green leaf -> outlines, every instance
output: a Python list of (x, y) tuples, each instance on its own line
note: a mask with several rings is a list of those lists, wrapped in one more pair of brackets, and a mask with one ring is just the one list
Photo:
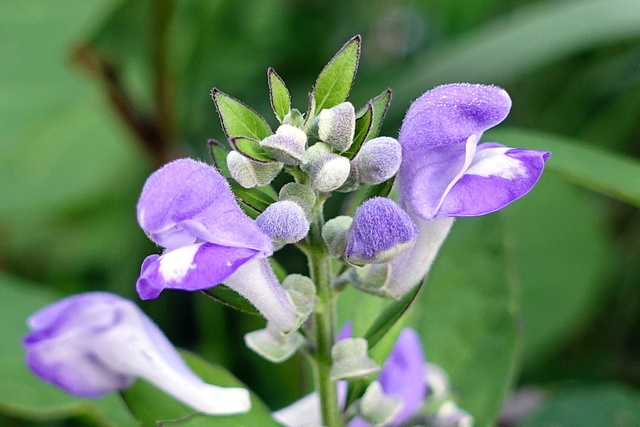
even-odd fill
[(261, 163), (272, 162), (275, 160), (270, 157), (266, 153), (258, 141), (254, 139), (245, 137), (234, 137), (229, 140), (234, 149), (249, 159)]
[(252, 109), (240, 101), (215, 88), (211, 90), (211, 95), (219, 115), (222, 127), (226, 135), (230, 139), (236, 137), (246, 137), (261, 140), (272, 134), (270, 127), (263, 117), (262, 117)]
[(136, 426), (136, 422), (116, 395), (110, 395), (100, 399), (88, 400), (74, 397), (51, 385), (40, 381), (27, 367), (24, 360), (24, 351), (21, 345), (22, 338), (28, 331), (25, 319), (36, 311), (62, 297), (43, 287), (36, 286), (24, 280), (0, 274), (0, 298), (6, 303), (0, 313), (0, 380), (0, 410), (5, 413), (34, 420), (49, 420), (83, 416), (91, 425), (110, 426)]
[(256, 217), (261, 213), (271, 204), (276, 201), (274, 197), (258, 188), (254, 188), (248, 189), (241, 186), (236, 181), (231, 181), (230, 184), (231, 188), (235, 195), (239, 198), (241, 203), (246, 207), (245, 212), (254, 219)]
[(244, 298), (236, 292), (224, 285), (219, 285), (203, 291), (204, 294), (222, 304), (248, 314), (258, 315), (259, 311)]
[(369, 131), (366, 137), (365, 142), (370, 139), (375, 138), (378, 134), (385, 117), (390, 105), (392, 97), (392, 89), (387, 89), (370, 101), (373, 107), (373, 118), (371, 126)]
[(548, 394), (540, 407), (536, 408), (530, 416), (523, 422), (518, 425), (522, 427), (546, 427), (551, 426), (574, 427), (600, 427), (604, 426), (619, 427), (631, 427), (640, 425), (640, 392), (625, 385), (617, 384), (597, 384), (562, 388)]
[[(137, 381), (134, 386), (122, 392), (122, 396), (131, 410), (140, 421), (143, 427), (155, 427), (159, 425), (176, 425), (192, 427), (204, 427), (208, 426), (225, 427), (279, 426), (276, 422), (272, 420), (268, 408), (252, 393), (251, 397), (252, 405), (250, 412), (237, 415), (213, 416), (194, 414), (194, 410), (177, 401), (170, 396), (143, 381)], [(199, 357), (183, 350), (181, 355), (193, 371), (206, 382), (223, 387), (243, 387), (245, 386), (222, 367), (208, 363)]]
[(493, 425), (512, 381), (519, 352), (520, 339), (516, 326), (518, 303), (516, 286), (510, 273), (509, 256), (506, 250), (504, 230), (499, 215), (489, 215), (482, 217), (460, 219), (456, 222), (428, 276), (423, 290), (411, 313), (408, 323), (416, 326), (423, 339), (423, 344), (429, 360), (443, 367), (450, 377), (453, 389), (459, 394), (458, 405), (475, 416), (477, 427), (485, 427)]
[(358, 66), (361, 46), (361, 35), (356, 35), (345, 44), (334, 56), (323, 69), (319, 75), (314, 86), (313, 93), (316, 103), (314, 111), (316, 115), (323, 109), (330, 108), (346, 100), (354, 81)]
[[(608, 234), (609, 220), (602, 208), (601, 200), (565, 180), (556, 171), (545, 171), (540, 181), (528, 195), (500, 212), (500, 216), (504, 219), (513, 250), (514, 271), (520, 279), (522, 316), (526, 325), (524, 330), (525, 348), (523, 353), (525, 371), (534, 370), (561, 345), (589, 322), (593, 313), (597, 309), (608, 284), (603, 275), (615, 251)], [(551, 165), (556, 159), (552, 156), (547, 164)]]
[[(463, 81), (492, 84), (508, 81), (538, 68), (553, 61), (602, 44), (637, 37), (640, 33), (640, 2), (633, 0), (584, 0), (560, 2), (537, 2), (528, 7), (523, 7), (468, 34), (442, 49), (431, 51), (416, 61), (417, 67), (408, 67), (396, 76), (396, 83), (392, 86), (404, 104), (434, 85), (450, 82)], [(495, 58), (509, 58), (509, 61), (496, 61)]]
[(636, 206), (640, 206), (640, 162), (636, 160), (589, 146), (584, 143), (553, 135), (517, 129), (500, 129), (486, 132), (491, 139), (513, 147), (525, 147), (551, 151), (552, 155), (545, 167), (561, 174), (569, 180), (581, 186), (608, 196), (627, 202)]
[(372, 348), (382, 340), (385, 336), (402, 317), (406, 312), (415, 300), (422, 286), (422, 285), (416, 287), (405, 295), (399, 301), (395, 301), (388, 305), (380, 315), (376, 319), (364, 335), (364, 338), (368, 340), (370, 350)]
[(223, 145), (219, 142), (214, 139), (208, 139), (208, 145), (209, 151), (214, 165), (219, 172), (228, 179), (232, 177), (228, 169), (226, 160), (229, 150)]
[(284, 82), (281, 78), (275, 71), (273, 68), (269, 68), (267, 72), (268, 73), (269, 95), (271, 106), (276, 116), (281, 123), (285, 117), (291, 110), (291, 99), (290, 94)]
[(365, 106), (356, 116), (355, 130), (353, 143), (343, 155), (344, 156), (350, 159), (354, 157), (369, 134), (373, 121), (373, 106), (371, 102), (367, 102)]

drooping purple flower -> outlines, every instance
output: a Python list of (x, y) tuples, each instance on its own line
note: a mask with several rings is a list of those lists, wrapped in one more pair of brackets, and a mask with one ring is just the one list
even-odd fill
[(145, 184), (137, 206), (137, 216), (140, 226), (153, 241), (166, 249), (162, 255), (151, 255), (144, 260), (136, 287), (141, 299), (154, 299), (165, 289), (177, 289), (189, 291), (202, 290), (223, 283), (245, 296), (268, 319), (272, 321), (283, 331), (288, 331), (295, 325), (296, 313), (265, 259), (273, 253), (272, 240), (238, 206), (226, 180), (213, 167), (195, 160), (186, 158), (171, 162), (152, 174)]
[(199, 412), (210, 414), (227, 414), (245, 412), (251, 408), (248, 391), (241, 388), (223, 388), (205, 383), (188, 368), (175, 349), (158, 328), (135, 304), (116, 295), (102, 292), (90, 292), (69, 297), (42, 309), (27, 319), (32, 331), (23, 340), (27, 364), (38, 377), (74, 395), (93, 398), (130, 386), (136, 378), (141, 377)]
[(427, 220), (442, 217), (455, 217), (483, 215), (497, 210), (526, 194), (535, 184), (541, 175), (544, 163), (551, 154), (545, 151), (508, 148), (498, 144), (485, 144), (477, 146), (483, 132), (504, 120), (511, 108), (511, 101), (505, 90), (494, 86), (463, 84), (451, 84), (437, 87), (425, 93), (412, 104), (405, 117), (398, 139), (402, 147), (402, 161), (398, 177), (399, 191), (402, 205), (420, 218)]

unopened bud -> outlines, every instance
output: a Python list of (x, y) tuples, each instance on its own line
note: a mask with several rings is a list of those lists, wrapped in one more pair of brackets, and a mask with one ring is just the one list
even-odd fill
[(362, 338), (345, 338), (335, 343), (331, 350), (332, 360), (333, 362), (330, 375), (331, 380), (348, 380), (365, 378), (379, 371), (380, 367), (372, 360), (368, 357), (368, 344), (366, 339)]
[(355, 130), (355, 111), (353, 105), (348, 102), (344, 102), (329, 109), (324, 109), (319, 113), (317, 122), (319, 139), (341, 152), (345, 151), (350, 147), (353, 142)]
[(348, 216), (338, 216), (326, 222), (323, 226), (321, 233), (323, 239), (329, 251), (332, 256), (339, 259), (344, 256), (347, 243), (348, 232), (351, 226), (353, 219)]
[(368, 387), (361, 399), (358, 406), (360, 415), (366, 422), (374, 426), (379, 426), (386, 425), (401, 411), (402, 403), (399, 397), (385, 395), (381, 385), (378, 381), (373, 381)]
[(303, 239), (307, 234), (309, 230), (309, 223), (302, 208), (295, 202), (285, 200), (276, 202), (268, 206), (256, 219), (256, 223), (260, 229), (268, 235), (277, 243), (294, 243)]
[(304, 123), (304, 118), (300, 111), (296, 109), (292, 109), (283, 119), (282, 123), (285, 124), (297, 127), (302, 127)]
[(322, 192), (330, 192), (342, 186), (349, 176), (351, 166), (349, 160), (346, 158), (331, 152), (330, 148), (325, 144), (317, 143), (310, 147), (307, 151), (302, 169), (307, 173), (310, 179), (310, 185), (316, 190)]
[(279, 173), (282, 170), (283, 164), (278, 162), (259, 163), (253, 161), (242, 155), (236, 151), (231, 151), (227, 156), (227, 166), (232, 177), (235, 180), (244, 188), (250, 188), (268, 185)]
[(378, 137), (364, 143), (357, 155), (352, 159), (352, 164), (357, 172), (357, 178), (360, 183), (368, 185), (375, 185), (383, 182), (394, 176), (399, 169), (402, 158), (401, 147), (397, 140), (389, 137)]
[(260, 144), (268, 155), (285, 164), (290, 165), (297, 165), (301, 164), (304, 158), (307, 135), (300, 129), (290, 125), (280, 125), (275, 134), (271, 135), (260, 141)]
[(305, 212), (308, 215), (316, 202), (316, 195), (314, 191), (311, 187), (297, 183), (292, 182), (286, 184), (280, 189), (279, 196), (279, 200), (288, 200), (297, 203)]
[(355, 264), (370, 264), (387, 263), (414, 244), (418, 234), (418, 229), (406, 212), (390, 199), (380, 197), (376, 197), (366, 201), (357, 209), (348, 234), (347, 246), (345, 251), (346, 259)]

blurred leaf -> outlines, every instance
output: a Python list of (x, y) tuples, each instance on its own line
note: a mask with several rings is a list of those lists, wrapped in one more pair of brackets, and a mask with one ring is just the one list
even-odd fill
[[(521, 283), (521, 305), (524, 322), (525, 342), (525, 362), (528, 367), (546, 357), (553, 348), (561, 343), (574, 331), (586, 323), (599, 298), (606, 283), (603, 273), (613, 251), (607, 236), (607, 219), (599, 204), (585, 192), (566, 182), (556, 173), (546, 171), (534, 190), (529, 194), (500, 213), (505, 220), (513, 248), (516, 271)], [(547, 164), (551, 166), (556, 159), (552, 156)]]
[(521, 7), (511, 14), (496, 19), (488, 25), (469, 33), (452, 44), (421, 57), (416, 67), (407, 68), (404, 74), (397, 75), (393, 86), (403, 103), (415, 98), (417, 94), (435, 85), (447, 82), (466, 81), (481, 83), (497, 83), (506, 81), (555, 60), (598, 45), (640, 35), (640, 2), (633, 0), (575, 0), (558, 2), (537, 2), (528, 7)]
[(361, 35), (356, 35), (345, 44), (334, 56), (323, 69), (319, 75), (314, 86), (313, 93), (316, 103), (314, 110), (317, 115), (321, 110), (330, 108), (343, 102), (347, 97), (353, 84), (357, 70), (360, 56), (361, 42)]
[[(124, 391), (122, 395), (131, 409), (144, 427), (155, 427), (159, 425), (175, 425), (195, 427), (206, 426), (222, 427), (227, 426), (231, 427), (278, 426), (276, 422), (272, 420), (268, 409), (253, 393), (251, 397), (252, 403), (251, 411), (245, 414), (221, 416), (193, 415), (194, 411), (146, 382), (138, 381), (134, 386)], [(186, 352), (181, 352), (183, 358), (195, 373), (206, 382), (225, 387), (245, 387), (238, 380), (222, 367), (210, 364), (192, 353)], [(185, 419), (177, 424), (169, 421)]]
[(41, 381), (29, 371), (24, 361), (24, 351), (21, 345), (22, 338), (28, 331), (25, 320), (34, 312), (62, 297), (44, 289), (17, 278), (0, 274), (0, 299), (5, 302), (0, 314), (0, 346), (3, 350), (0, 354), (0, 410), (11, 415), (32, 419), (43, 420), (59, 419), (73, 417), (85, 417), (91, 425), (110, 426), (136, 426), (136, 422), (116, 395), (110, 395), (104, 398), (93, 400), (87, 400), (71, 396), (57, 388)]
[(527, 427), (632, 427), (640, 425), (640, 392), (623, 385), (611, 384), (604, 385), (587, 385), (562, 388), (550, 393), (541, 406), (534, 411), (520, 426)]
[(230, 142), (234, 149), (246, 157), (254, 161), (261, 163), (267, 162), (271, 162), (274, 160), (268, 156), (258, 141), (254, 139), (245, 137), (234, 137), (230, 138)]
[(272, 134), (271, 130), (265, 119), (249, 107), (238, 100), (214, 88), (211, 92), (223, 129), (229, 139), (236, 137), (247, 137), (257, 140), (261, 140)]
[(443, 367), (450, 377), (453, 389), (459, 396), (458, 405), (475, 416), (477, 427), (491, 426), (496, 418), (514, 375), (519, 352), (520, 340), (516, 327), (516, 317), (518, 313), (517, 293), (513, 278), (509, 274), (509, 257), (505, 246), (503, 225), (497, 215), (457, 220), (430, 273), (408, 323), (416, 326), (423, 338), (427, 358)]
[(288, 90), (284, 82), (281, 78), (275, 71), (273, 68), (269, 68), (267, 74), (268, 72), (269, 96), (271, 105), (274, 112), (279, 121), (282, 122), (284, 118), (291, 110), (291, 98)]
[(551, 151), (552, 155), (545, 167), (559, 173), (569, 180), (581, 186), (600, 193), (640, 207), (640, 161), (612, 153), (575, 141), (557, 136), (518, 129), (501, 129), (487, 131), (487, 136), (508, 146), (532, 148)]

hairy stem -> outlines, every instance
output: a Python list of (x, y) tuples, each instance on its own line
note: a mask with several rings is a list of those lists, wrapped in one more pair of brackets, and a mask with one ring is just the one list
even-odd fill
[(343, 425), (340, 414), (336, 383), (329, 378), (332, 365), (331, 350), (336, 332), (335, 299), (335, 294), (332, 284), (332, 268), (331, 259), (322, 240), (321, 231), (324, 223), (323, 212), (324, 198), (320, 198), (313, 211), (311, 229), (307, 239), (307, 253), (311, 278), (316, 285), (318, 300), (315, 310), (316, 344), (314, 372), (317, 390), (320, 396), (323, 425), (330, 427), (338, 427)]

